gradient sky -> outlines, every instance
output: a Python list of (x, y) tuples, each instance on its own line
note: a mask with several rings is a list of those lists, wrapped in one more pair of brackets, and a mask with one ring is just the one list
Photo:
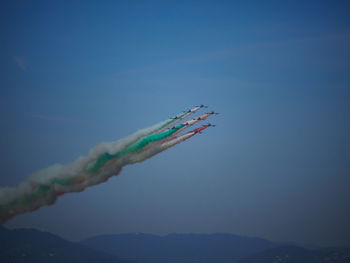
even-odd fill
[(218, 126), (144, 162), (124, 168), (120, 176), (80, 193), (64, 195), (55, 205), (13, 218), (5, 225), (9, 227), (35, 227), (74, 240), (105, 233), (143, 232), (159, 234), (228, 232), (241, 235), (256, 236), (278, 241), (292, 241), (322, 245), (350, 245), (350, 15), (349, 1), (161, 1), (101, 1), (23, 1), (2, 1), (0, 9), (1, 40), (0, 45), (0, 144), (1, 186), (16, 186), (33, 172), (56, 163), (69, 163), (100, 142), (119, 139), (139, 129), (152, 125), (186, 109), (203, 103), (222, 114), (209, 119)]

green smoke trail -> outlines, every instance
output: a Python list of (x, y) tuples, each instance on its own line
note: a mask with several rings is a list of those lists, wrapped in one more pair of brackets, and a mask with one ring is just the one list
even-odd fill
[[(88, 169), (88, 173), (98, 173), (101, 168), (108, 162), (124, 155), (134, 153), (141, 150), (150, 143), (162, 140), (170, 136), (186, 125), (178, 125), (168, 130), (163, 132), (150, 135), (142, 139), (120, 151), (115, 154), (111, 154), (107, 152), (104, 153), (97, 159), (95, 165)], [(70, 177), (64, 178), (54, 178), (48, 183), (43, 185), (39, 185), (35, 191), (28, 195), (24, 195), (17, 201), (22, 204), (26, 204), (27, 203), (34, 199), (44, 197), (48, 191), (50, 191), (52, 183), (63, 186), (67, 186), (71, 185), (84, 178), (86, 174), (82, 175), (78, 175)], [(12, 202), (9, 206), (14, 205)]]
[(119, 157), (123, 156), (123, 155), (136, 152), (141, 150), (150, 143), (162, 140), (170, 136), (185, 126), (181, 124), (174, 127), (166, 131), (159, 133), (150, 135), (140, 140), (134, 144), (120, 151), (115, 154), (111, 154), (107, 152), (103, 153), (96, 161), (96, 162), (88, 171), (88, 172), (93, 173), (97, 173), (107, 162)]
[(82, 191), (87, 187), (106, 181), (110, 177), (119, 173), (123, 166), (149, 158), (158, 152), (158, 142), (172, 135), (185, 126), (183, 125), (178, 125), (168, 130), (164, 130), (197, 111), (200, 108), (196, 107), (195, 110), (186, 111), (179, 114), (174, 118), (164, 121), (149, 128), (143, 129), (125, 138), (118, 141), (99, 144), (92, 149), (86, 157), (80, 157), (72, 163), (65, 165), (55, 165), (32, 174), (27, 180), (15, 188), (0, 188), (0, 223), (4, 223), (9, 219), (19, 214), (35, 210), (43, 206), (52, 204), (56, 201), (57, 197), (65, 193)]

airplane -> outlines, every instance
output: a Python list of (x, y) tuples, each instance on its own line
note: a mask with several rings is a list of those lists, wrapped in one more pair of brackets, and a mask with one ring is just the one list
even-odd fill
[(205, 114), (213, 114), (217, 115), (220, 114), (220, 113), (212, 111)]
[[(184, 118), (188, 116), (190, 114), (188, 113), (193, 113), (197, 111), (201, 108), (208, 108), (208, 106), (202, 104), (198, 106), (196, 106), (192, 109), (190, 109), (186, 111), (183, 112), (186, 112), (186, 115), (181, 117), (182, 118)], [(170, 117), (170, 119), (176, 120), (180, 118), (177, 116), (173, 116), (175, 117)]]
[(198, 106), (196, 106), (192, 109), (190, 109), (187, 111), (188, 113), (192, 112), (196, 112), (197, 111), (201, 108), (208, 108), (208, 106), (202, 104)]
[(211, 115), (215, 114), (216, 115), (220, 113), (218, 113), (213, 111), (211, 112), (205, 113), (205, 114), (201, 116), (196, 118), (196, 120), (203, 120), (210, 116)]
[(209, 127), (213, 127), (217, 126), (209, 123), (206, 125), (204, 125), (201, 127), (195, 129), (191, 132), (199, 133), (202, 133), (203, 130)]
[(202, 107), (207, 108), (208, 108), (208, 106), (202, 104), (198, 106), (195, 107), (197, 107), (204, 108)]

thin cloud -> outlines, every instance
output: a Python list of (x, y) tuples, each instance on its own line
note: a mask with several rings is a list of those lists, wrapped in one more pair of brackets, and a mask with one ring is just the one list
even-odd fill
[(14, 56), (14, 58), (13, 58), (16, 64), (22, 71), (26, 72), (27, 70), (27, 63), (25, 58), (23, 57), (18, 56)]
[(84, 120), (69, 118), (61, 117), (49, 116), (38, 114), (30, 114), (29, 116), (33, 118), (49, 121), (67, 122), (82, 123), (82, 122), (86, 123), (91, 121), (85, 120)]
[(139, 75), (146, 72), (150, 72), (158, 69), (164, 67), (171, 65), (176, 65), (180, 66), (183, 64), (195, 64), (206, 63), (218, 60), (221, 60), (229, 58), (240, 55), (245, 52), (249, 54), (251, 52), (261, 49), (272, 48), (276, 46), (281, 46), (314, 43), (314, 44), (335, 41), (339, 41), (340, 44), (342, 40), (345, 43), (349, 42), (350, 36), (348, 32), (340, 32), (336, 34), (321, 35), (319, 36), (293, 38), (285, 40), (267, 41), (259, 41), (244, 45), (233, 46), (222, 49), (213, 50), (205, 52), (196, 56), (192, 56), (170, 60), (164, 61), (159, 63), (146, 66), (138, 68), (128, 70), (116, 73), (114, 76), (118, 78), (135, 75)]

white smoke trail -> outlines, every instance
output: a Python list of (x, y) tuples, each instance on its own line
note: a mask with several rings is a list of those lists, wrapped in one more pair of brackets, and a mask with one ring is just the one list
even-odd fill
[(88, 187), (104, 182), (114, 175), (119, 174), (124, 166), (130, 164), (143, 161), (162, 151), (163, 151), (181, 141), (180, 137), (163, 144), (155, 144), (149, 150), (126, 154), (106, 163), (102, 169), (96, 173), (91, 173), (87, 172), (88, 168), (92, 166), (101, 155), (105, 153), (114, 154), (122, 150), (143, 138), (167, 127), (184, 118), (183, 117), (178, 119), (169, 121), (162, 122), (149, 128), (143, 129), (123, 139), (113, 142), (103, 142), (91, 149), (86, 157), (80, 157), (75, 161), (66, 165), (57, 164), (36, 172), (29, 177), (27, 181), (21, 183), (18, 187), (12, 188), (7, 187), (0, 189), (0, 223), (4, 223), (9, 219), (15, 216), (26, 212), (33, 211), (45, 205), (50, 205), (54, 203), (61, 194), (82, 191)]

